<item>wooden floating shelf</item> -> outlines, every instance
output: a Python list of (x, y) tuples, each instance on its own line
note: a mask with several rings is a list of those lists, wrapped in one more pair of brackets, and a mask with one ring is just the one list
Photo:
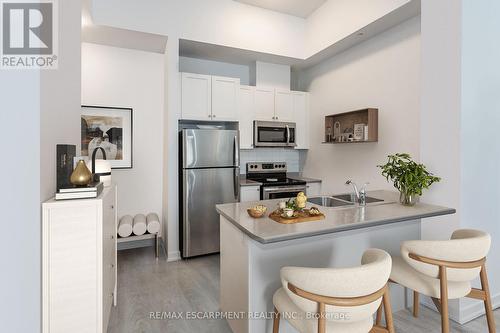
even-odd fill
[[(378, 109), (374, 108), (367, 108), (365, 109), (357, 110), (348, 112), (325, 116), (325, 139), (324, 144), (348, 144), (359, 143), (378, 142)], [(354, 135), (354, 128), (355, 124), (362, 124), (367, 126), (367, 136), (366, 140), (342, 141), (329, 141), (329, 131), (332, 137), (334, 137), (336, 132), (335, 127), (337, 124), (339, 133), (343, 136), (350, 134)]]

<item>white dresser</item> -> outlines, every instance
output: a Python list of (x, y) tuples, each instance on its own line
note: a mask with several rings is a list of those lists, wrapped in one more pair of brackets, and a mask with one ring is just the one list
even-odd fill
[(100, 196), (95, 199), (69, 200), (57, 201), (53, 199), (43, 203), (42, 238), (42, 308), (43, 333), (106, 332), (112, 304), (116, 304), (116, 227), (117, 219), (116, 186), (104, 189)]

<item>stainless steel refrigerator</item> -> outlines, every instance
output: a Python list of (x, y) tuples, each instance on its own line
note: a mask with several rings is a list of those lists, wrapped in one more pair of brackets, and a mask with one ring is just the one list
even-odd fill
[(220, 248), (220, 239), (219, 216), (215, 209), (216, 204), (238, 202), (240, 193), (239, 186), (239, 132), (235, 130), (201, 129), (183, 129), (180, 133), (180, 177), (179, 181), (180, 193), (180, 230), (181, 256), (185, 258), (219, 252)]

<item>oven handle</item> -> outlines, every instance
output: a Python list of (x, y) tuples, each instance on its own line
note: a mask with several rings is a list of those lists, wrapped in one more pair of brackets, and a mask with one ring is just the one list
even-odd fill
[(284, 126), (286, 127), (286, 143), (289, 144), (290, 142), (289, 143), (290, 139), (290, 130), (288, 125)]
[(293, 191), (302, 190), (304, 191), (308, 188), (304, 185), (302, 186), (284, 187), (277, 187), (265, 188), (264, 187), (263, 192), (268, 193), (276, 193), (289, 191)]

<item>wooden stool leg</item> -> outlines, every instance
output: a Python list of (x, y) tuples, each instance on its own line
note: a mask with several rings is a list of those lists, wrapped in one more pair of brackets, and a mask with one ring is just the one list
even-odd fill
[(449, 324), (448, 301), (447, 278), (446, 267), (440, 265), (439, 269), (440, 273), (440, 296), (441, 311), (442, 329), (442, 333), (449, 333)]
[(392, 309), (390, 299), (389, 289), (387, 286), (383, 297), (384, 311), (385, 315), (386, 327), (389, 333), (395, 333), (394, 326), (392, 313)]
[(280, 313), (275, 307), (274, 309), (274, 316), (273, 329), (273, 333), (279, 333), (280, 317)]
[(381, 301), (381, 303), (378, 309), (377, 308), (376, 319), (376, 326), (381, 326), (382, 318), (383, 305), (383, 301)]
[(318, 327), (318, 333), (326, 333), (326, 327), (325, 308), (325, 303), (321, 303), (320, 301), (319, 305), (319, 309), (318, 313), (320, 317), (319, 316)]
[(413, 293), (413, 316), (416, 318), (418, 318), (419, 314), (419, 293), (415, 291)]
[(485, 293), (485, 298), (484, 303), (487, 321), (488, 325), (489, 333), (494, 333), (496, 332), (494, 315), (492, 310), (491, 299), (489, 288), (489, 286), (486, 269), (485, 264), (483, 264), (481, 268), (480, 276), (482, 289)]

